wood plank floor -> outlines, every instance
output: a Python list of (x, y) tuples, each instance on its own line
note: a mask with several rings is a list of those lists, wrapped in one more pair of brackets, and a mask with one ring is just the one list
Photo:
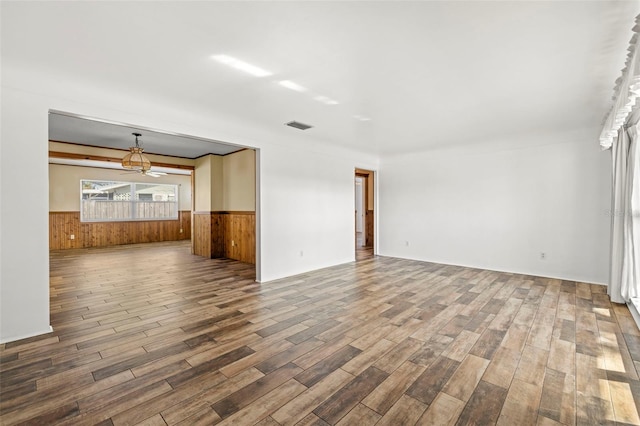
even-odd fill
[(374, 256), (373, 249), (372, 247), (356, 247), (356, 261), (366, 260), (373, 257)]
[(625, 306), (611, 304), (602, 286), (382, 257), (376, 257), (261, 285), (253, 282), (253, 266), (227, 260), (210, 260), (190, 255), (185, 243), (158, 243), (110, 248), (51, 252), (51, 309), (53, 333), (0, 346), (1, 424), (134, 425), (258, 424), (263, 425), (469, 425), (639, 424), (640, 388), (640, 334)]

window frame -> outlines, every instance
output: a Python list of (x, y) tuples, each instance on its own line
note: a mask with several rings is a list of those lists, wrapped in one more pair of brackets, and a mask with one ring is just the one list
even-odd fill
[[(121, 181), (98, 179), (80, 179), (80, 223), (87, 223), (129, 222), (162, 221), (179, 221), (179, 184), (145, 182)], [(115, 218), (85, 218), (85, 209), (84, 188), (84, 182), (118, 184), (124, 186), (129, 186), (129, 200), (124, 200), (129, 203), (128, 209), (130, 213), (129, 217)], [(173, 187), (175, 200), (173, 201), (136, 200), (136, 185), (147, 185)], [(169, 203), (174, 205), (174, 213), (169, 217), (137, 217), (138, 207), (143, 203)], [(94, 200), (92, 201), (105, 202), (116, 201), (118, 200)]]

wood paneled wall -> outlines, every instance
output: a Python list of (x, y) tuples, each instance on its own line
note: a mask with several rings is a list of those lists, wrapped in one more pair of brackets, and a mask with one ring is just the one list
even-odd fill
[(193, 252), (198, 255), (213, 258), (227, 258), (255, 264), (255, 212), (236, 212), (217, 211), (213, 212), (194, 212), (194, 227)]
[(221, 212), (215, 212), (211, 214), (211, 258), (221, 258), (226, 257), (225, 246), (225, 215)]
[(230, 212), (222, 216), (224, 217), (224, 249), (225, 257), (238, 260), (249, 263), (255, 264), (255, 248), (256, 244), (255, 233), (256, 225), (254, 212)]
[(192, 248), (193, 254), (209, 258), (213, 258), (212, 247), (212, 238), (211, 225), (212, 221), (211, 216), (211, 212), (194, 212), (193, 217), (193, 231)]
[[(186, 240), (191, 239), (191, 211), (179, 211), (178, 220), (136, 221), (102, 222), (80, 222), (80, 212), (76, 211), (69, 212), (49, 212), (49, 246), (51, 250), (78, 248), (101, 247), (128, 244), (165, 241)], [(74, 239), (70, 239), (73, 234)]]
[(366, 216), (365, 245), (367, 247), (373, 247), (374, 243), (374, 210), (366, 210)]

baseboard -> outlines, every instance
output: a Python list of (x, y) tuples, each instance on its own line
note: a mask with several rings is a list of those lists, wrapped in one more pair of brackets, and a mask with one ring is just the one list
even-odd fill
[(53, 330), (52, 326), (49, 326), (47, 330), (39, 332), (31, 333), (23, 335), (9, 337), (5, 339), (4, 338), (0, 338), (0, 344), (8, 343), (37, 336), (53, 332)]
[(279, 275), (268, 277), (265, 280), (262, 276), (260, 280), (256, 279), (256, 283), (265, 284), (282, 279), (295, 277), (295, 276), (317, 271), (324, 269), (347, 264), (355, 262), (355, 251), (352, 258), (348, 260), (346, 259), (342, 260), (337, 263), (333, 263), (325, 265), (316, 265), (311, 268), (312, 269), (302, 268), (299, 270), (294, 270), (290, 272), (285, 273), (285, 275)]
[(635, 322), (639, 329), (640, 329), (640, 298), (632, 298), (627, 304), (628, 307), (635, 321)]
[(397, 254), (386, 252), (380, 251), (374, 252), (377, 256), (397, 258), (432, 263), (449, 266), (457, 266), (474, 269), (478, 269), (503, 273), (532, 276), (541, 278), (554, 279), (606, 286), (609, 285), (605, 282), (599, 282), (590, 278), (580, 277), (575, 277), (551, 274), (529, 270), (517, 270), (501, 267), (495, 267), (490, 265), (470, 264), (458, 262), (454, 263), (448, 260), (431, 259), (407, 256), (406, 254)]

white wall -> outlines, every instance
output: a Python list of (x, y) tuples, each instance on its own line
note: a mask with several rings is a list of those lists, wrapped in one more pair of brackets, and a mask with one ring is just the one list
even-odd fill
[[(28, 94), (2, 87), (1, 99), (0, 162), (0, 277), (0, 342), (14, 340), (50, 331), (49, 318), (49, 277), (48, 228), (48, 130), (47, 109), (34, 107), (34, 98)], [(29, 188), (29, 196), (25, 196), (25, 188)]]
[[(287, 128), (277, 131), (250, 126), (236, 118), (150, 100), (108, 87), (93, 87), (2, 63), (0, 176), (0, 341), (7, 341), (49, 331), (48, 242), (48, 109), (60, 110), (258, 148), (258, 203), (257, 207), (259, 256), (257, 270), (259, 280), (265, 281), (354, 260), (354, 167), (378, 170), (377, 160), (371, 155), (323, 145), (306, 139), (305, 133)], [(596, 141), (597, 131), (544, 137), (522, 143), (536, 147), (514, 148), (489, 144), (489, 148), (449, 150), (384, 159), (377, 175), (378, 237), (380, 254), (602, 283), (606, 281), (609, 222), (609, 169), (608, 154), (599, 152)], [(548, 253), (545, 261), (538, 260), (540, 251)]]
[[(304, 133), (280, 125), (274, 130), (252, 127), (242, 120), (208, 111), (190, 110), (183, 105), (172, 107), (171, 103), (157, 101), (112, 88), (83, 85), (80, 79), (68, 80), (2, 60), (0, 177), (0, 341), (8, 341), (49, 331), (48, 240), (48, 110), (52, 109), (227, 142), (260, 149), (259, 165), (258, 218), (260, 229), (257, 238), (261, 255), (258, 259), (257, 274), (260, 281), (267, 281), (322, 267), (354, 260), (353, 175), (355, 166), (375, 169), (378, 163), (373, 156), (306, 140)], [(16, 176), (20, 176), (20, 185), (16, 185)], [(25, 188), (29, 188), (29, 197), (25, 196)]]
[(325, 154), (317, 154), (310, 158), (307, 151), (288, 148), (272, 147), (261, 151), (260, 163), (261, 175), (260, 182), (262, 227), (261, 231), (262, 281), (280, 277), (282, 271), (296, 274), (354, 260), (355, 247), (354, 198), (354, 161)]
[[(480, 148), (472, 146), (392, 158), (381, 160), (379, 175), (380, 196), (380, 254), (436, 262), (605, 284), (608, 272), (610, 171), (609, 154), (600, 151), (597, 142), (597, 129), (567, 134), (528, 136), (494, 144), (485, 144)], [(540, 260), (540, 252), (546, 253), (546, 260)]]
[(128, 172), (121, 170), (53, 164), (49, 164), (49, 211), (80, 211), (80, 179), (108, 180), (162, 184), (172, 184), (179, 185), (179, 210), (191, 211), (191, 177), (184, 175), (169, 175), (154, 177)]

